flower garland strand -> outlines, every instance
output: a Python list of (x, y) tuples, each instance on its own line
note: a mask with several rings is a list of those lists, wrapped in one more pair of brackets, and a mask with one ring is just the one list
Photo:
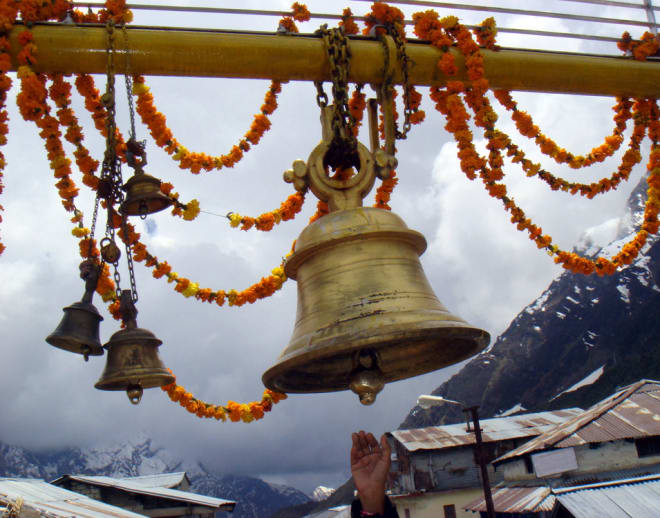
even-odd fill
[[(17, 96), (17, 103), (21, 114), (26, 121), (32, 121), (41, 130), (40, 135), (44, 140), (50, 166), (57, 181), (56, 185), (65, 210), (75, 214), (70, 220), (76, 225), (71, 233), (79, 239), (80, 254), (84, 258), (90, 257), (99, 262), (100, 254), (94, 240), (90, 244), (89, 229), (82, 227), (82, 213), (75, 207), (75, 199), (79, 191), (71, 178), (71, 162), (66, 156), (61, 140), (60, 121), (51, 115), (47, 102), (49, 91), (46, 87), (46, 76), (34, 73), (31, 67), (36, 63), (36, 47), (33, 42), (33, 35), (28, 29), (19, 34), (19, 42), (22, 46), (19, 56), (19, 69), (17, 73), (21, 84), (20, 92)], [(76, 123), (70, 118), (67, 110), (69, 102), (68, 97), (70, 91), (56, 78), (50, 90), (59, 109), (59, 115), (70, 123), (67, 135), (73, 140), (82, 141), (82, 133), (78, 133)], [(96, 291), (107, 301), (115, 296), (114, 283), (111, 278), (108, 264), (103, 264)], [(91, 164), (81, 152), (81, 163), (88, 166)]]
[(551, 139), (542, 133), (529, 114), (518, 109), (516, 101), (511, 97), (510, 92), (505, 90), (494, 90), (494, 95), (498, 102), (511, 113), (511, 117), (521, 135), (533, 139), (538, 146), (542, 153), (552, 158), (559, 164), (568, 164), (571, 168), (576, 169), (590, 166), (597, 162), (602, 162), (607, 158), (612, 156), (620, 147), (623, 141), (623, 134), (632, 115), (631, 111), (632, 101), (626, 98), (617, 98), (617, 102), (613, 108), (615, 112), (614, 119), (615, 127), (611, 135), (605, 137), (604, 143), (594, 148), (585, 156), (572, 154), (560, 147)]
[[(51, 89), (46, 89), (46, 77), (33, 71), (31, 66), (35, 64), (37, 51), (31, 32), (26, 30), (18, 38), (23, 48), (19, 56), (20, 69), (18, 75), (21, 82), (21, 90), (17, 98), (18, 108), (25, 119), (33, 121), (41, 130), (40, 134), (45, 141), (51, 168), (58, 179), (57, 187), (65, 210), (75, 213), (71, 221), (78, 224), (72, 232), (80, 241), (81, 256), (99, 258), (99, 252), (94, 241), (90, 252), (89, 229), (82, 227), (82, 214), (75, 206), (74, 200), (79, 192), (70, 178), (70, 160), (66, 157), (61, 140), (60, 125), (68, 128), (66, 134), (67, 140), (76, 146), (77, 163), (90, 187), (96, 187), (93, 173), (98, 167), (98, 163), (92, 159), (82, 143), (82, 131), (70, 107), (70, 87), (60, 75), (53, 75)], [(173, 383), (163, 388), (173, 401), (178, 401), (189, 411), (201, 417), (214, 417), (219, 420), (225, 420), (249, 422), (263, 418), (264, 414), (272, 410), (272, 406), (288, 396), (266, 389), (261, 401), (242, 404), (230, 401), (224, 406), (211, 405), (195, 398), (183, 388)], [(97, 288), (106, 301), (114, 298), (114, 283), (110, 278), (108, 265), (104, 263)], [(127, 235), (120, 228), (119, 235), (124, 241), (138, 244), (139, 236), (130, 224)], [(47, 101), (49, 94), (58, 108), (58, 118), (51, 117)], [(119, 304), (116, 300), (108, 307), (115, 318), (119, 318)], [(241, 294), (237, 294), (235, 304), (240, 305)], [(232, 305), (232, 292), (226, 295)], [(34, 5), (26, 3), (26, 9)], [(138, 247), (135, 254), (142, 252)], [(4, 84), (0, 75), (0, 85)]]
[(230, 222), (230, 227), (235, 228), (240, 227), (241, 230), (247, 231), (253, 227), (261, 231), (269, 231), (282, 222), (294, 219), (295, 215), (301, 211), (305, 198), (305, 194), (297, 192), (288, 197), (281, 205), (278, 209), (262, 214), (255, 218), (247, 216), (243, 216), (234, 212), (230, 212), (227, 216)]
[[(0, 146), (6, 145), (8, 132), (8, 112), (6, 106), (7, 95), (12, 85), (12, 81), (8, 74), (12, 65), (9, 53), (10, 47), (8, 36), (9, 31), (12, 29), (18, 11), (17, 4), (12, 2), (2, 2), (0, 5)], [(4, 153), (0, 150), (0, 194), (2, 194), (4, 189), (3, 181), (3, 174), (6, 164)], [(0, 240), (0, 256), (4, 252), (5, 246)], [(2, 213), (5, 209), (0, 204), (0, 224), (2, 221)]]
[[(140, 116), (142, 121), (149, 129), (150, 133), (157, 145), (166, 151), (174, 160), (178, 162), (181, 169), (188, 169), (194, 174), (198, 174), (203, 170), (208, 171), (234, 167), (253, 146), (258, 144), (265, 133), (272, 126), (269, 117), (278, 107), (277, 96), (281, 91), (281, 81), (272, 81), (259, 113), (254, 115), (250, 128), (239, 142), (226, 154), (214, 157), (205, 153), (191, 152), (175, 138), (172, 131), (168, 128), (165, 115), (158, 111), (154, 104), (153, 96), (143, 77), (137, 75), (133, 80), (133, 93), (136, 97), (136, 110)], [(284, 17), (280, 22), (280, 27), (289, 32), (299, 32), (294, 21), (306, 21), (310, 19), (310, 13), (305, 6), (296, 2), (292, 6), (293, 17)]]
[(174, 137), (172, 132), (167, 126), (166, 117), (155, 108), (153, 97), (143, 77), (136, 75), (133, 79), (133, 93), (136, 97), (136, 110), (142, 121), (148, 128), (155, 143), (169, 154), (174, 160), (178, 162), (181, 169), (188, 169), (194, 174), (199, 174), (201, 170), (210, 171), (214, 169), (218, 170), (236, 165), (243, 157), (245, 152), (250, 150), (252, 145), (258, 144), (264, 134), (272, 126), (268, 117), (277, 109), (277, 95), (281, 90), (281, 82), (273, 81), (266, 95), (260, 112), (254, 116), (251, 126), (237, 145), (233, 146), (229, 153), (215, 157), (205, 153), (191, 152)]
[(177, 402), (190, 413), (202, 418), (212, 418), (226, 422), (227, 418), (232, 422), (242, 422), (247, 423), (262, 419), (266, 413), (271, 411), (273, 406), (282, 400), (287, 399), (287, 395), (266, 389), (260, 402), (254, 401), (243, 405), (230, 400), (224, 405), (211, 404), (197, 398), (183, 387), (176, 384), (176, 378), (173, 383), (160, 387), (173, 402)]
[(620, 182), (628, 180), (633, 167), (641, 161), (640, 145), (645, 136), (646, 128), (646, 123), (635, 108), (635, 121), (628, 148), (623, 155), (621, 163), (616, 171), (608, 178), (603, 178), (598, 181), (587, 184), (569, 181), (555, 176), (544, 169), (538, 163), (534, 163), (527, 158), (524, 152), (511, 142), (510, 138), (504, 133), (494, 129), (489, 130), (489, 145), (500, 148), (506, 148), (508, 157), (512, 157), (512, 163), (520, 163), (522, 168), (528, 177), (537, 176), (549, 185), (552, 190), (560, 190), (573, 194), (577, 193), (590, 199), (597, 195), (616, 189)]
[[(660, 205), (660, 191), (657, 187), (658, 182), (660, 154), (657, 143), (660, 132), (659, 112), (655, 101), (638, 100), (637, 104), (642, 122), (638, 126), (648, 127), (650, 136), (653, 143), (648, 178), (649, 185), (644, 222), (637, 234), (611, 260), (601, 256), (593, 260), (562, 250), (552, 244), (552, 237), (543, 234), (542, 229), (534, 224), (507, 194), (506, 186), (499, 182), (503, 177), (501, 152), (503, 148), (501, 134), (493, 128), (497, 117), (485, 95), (489, 87), (488, 82), (484, 77), (483, 58), (469, 31), (454, 17), (439, 18), (433, 10), (414, 14), (415, 32), (421, 39), (427, 39), (444, 52), (437, 65), (448, 75), (454, 75), (453, 56), (449, 52), (449, 46), (455, 42), (465, 59), (471, 87), (467, 87), (460, 81), (448, 81), (445, 89), (431, 87), (430, 94), (438, 110), (445, 115), (447, 122), (445, 128), (453, 134), (459, 149), (458, 154), (462, 170), (470, 180), (475, 179), (478, 173), (490, 195), (502, 201), (506, 210), (511, 213), (511, 220), (519, 230), (526, 230), (538, 247), (547, 249), (563, 267), (575, 273), (589, 274), (595, 272), (601, 275), (614, 273), (619, 267), (632, 262), (646, 241), (648, 234), (658, 232), (657, 216)], [(473, 112), (475, 124), (484, 129), (488, 141), (489, 157), (485, 159), (479, 155), (474, 146), (473, 139), (468, 123), (470, 117), (460, 95), (463, 95)]]

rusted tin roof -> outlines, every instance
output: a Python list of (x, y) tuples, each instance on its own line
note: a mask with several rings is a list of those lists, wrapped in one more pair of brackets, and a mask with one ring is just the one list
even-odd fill
[[(482, 438), (484, 442), (494, 442), (502, 440), (537, 436), (582, 413), (582, 409), (575, 408), (571, 409), (508, 416), (481, 420)], [(450, 425), (404, 430), (398, 430), (390, 432), (392, 436), (404, 446), (408, 451), (429, 450), (434, 450), (474, 444), (476, 440), (471, 422), (469, 430), (465, 422)]]
[(622, 389), (589, 409), (531, 440), (520, 447), (495, 460), (494, 465), (532, 452), (622, 439), (660, 436), (660, 382), (651, 380), (642, 380)]
[[(552, 511), (556, 501), (551, 489), (547, 487), (503, 487), (499, 488), (493, 488), (492, 492), (493, 504), (496, 513), (534, 513), (544, 511)], [(477, 512), (481, 511), (486, 512), (487, 510), (484, 497), (480, 497), (466, 505), (463, 509)]]
[(235, 505), (234, 501), (227, 500), (164, 487), (149, 486), (143, 485), (140, 481), (135, 482), (130, 478), (125, 478), (121, 479), (103, 476), (66, 475), (54, 481), (53, 484), (60, 484), (66, 480), (72, 480), (97, 486), (111, 487), (132, 493), (140, 494), (197, 505), (204, 506), (224, 511), (232, 511)]
[(41, 516), (52, 518), (144, 518), (145, 515), (139, 514), (95, 500), (87, 496), (58, 487), (38, 479), (24, 479), (0, 478), (0, 500), (11, 502), (16, 502), (19, 498), (23, 498), (23, 505), (34, 510)]

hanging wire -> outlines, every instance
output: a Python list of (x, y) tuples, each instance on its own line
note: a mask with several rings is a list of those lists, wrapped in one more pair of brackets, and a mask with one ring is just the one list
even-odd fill
[[(649, 8), (647, 5), (639, 4), (635, 4), (627, 2), (616, 1), (612, 0), (561, 0), (561, 1), (577, 3), (592, 4), (608, 6), (617, 7), (627, 8), (648, 10)], [(660, 7), (654, 7), (651, 5), (650, 8), (656, 10), (660, 10)], [(651, 1), (649, 0), (645, 0), (645, 3), (651, 4)]]
[[(439, 8), (460, 9), (496, 14), (508, 14), (561, 19), (615, 25), (625, 25), (649, 28), (655, 35), (659, 26), (656, 21), (654, 12), (660, 8), (652, 4), (652, 0), (643, 0), (642, 2), (632, 3), (614, 0), (560, 0), (566, 2), (634, 9), (646, 12), (648, 21), (598, 17), (558, 12), (540, 11), (483, 6), (458, 3), (436, 2), (428, 0), (392, 0), (392, 4), (414, 5)], [(278, 17), (290, 15), (291, 11), (275, 10), (267, 10), (214, 7), (135, 4), (127, 4), (128, 9), (158, 12), (175, 12), (179, 13), (257, 16), (274, 16)], [(606, 35), (588, 34), (577, 32), (565, 32), (498, 26), (498, 33), (516, 34), (563, 39), (574, 39), (610, 43), (616, 43), (621, 39), (619, 34)], [(341, 14), (311, 13), (311, 18), (321, 20), (342, 20)], [(98, 2), (73, 2), (74, 7), (102, 9), (105, 4)], [(355, 21), (365, 21), (365, 16), (354, 16)], [(185, 28), (189, 30), (214, 31), (213, 29), (205, 29)], [(413, 25), (412, 20), (405, 20), (405, 25)], [(353, 0), (358, 1), (372, 2), (372, 0)], [(465, 24), (470, 29), (477, 27)], [(174, 27), (166, 27), (175, 31)], [(137, 24), (132, 27), (138, 28)]]
[[(598, 23), (647, 27), (658, 27), (657, 23), (649, 23), (644, 21), (624, 19), (610, 18), (564, 13), (558, 13), (547, 11), (535, 11), (522, 9), (495, 7), (473, 5), (430, 1), (428, 0), (394, 0), (389, 4), (398, 5), (410, 5), (437, 8), (444, 8), (484, 12), (502, 14), (562, 19), (576, 21), (584, 21)], [(356, 0), (355, 1), (370, 2), (373, 0)]]

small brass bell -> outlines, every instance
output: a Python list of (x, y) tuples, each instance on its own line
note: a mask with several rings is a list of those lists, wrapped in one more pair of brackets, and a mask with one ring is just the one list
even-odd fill
[(172, 205), (172, 200), (160, 190), (161, 180), (143, 172), (143, 166), (147, 163), (143, 143), (130, 139), (127, 143), (127, 163), (136, 170), (123, 187), (126, 192), (126, 198), (120, 207), (120, 212), (124, 215), (145, 217), (149, 214), (155, 213), (165, 209)]
[(97, 389), (110, 391), (125, 390), (132, 404), (139, 404), (144, 389), (163, 386), (175, 381), (174, 377), (163, 364), (158, 355), (158, 347), (163, 343), (153, 333), (145, 329), (138, 328), (136, 320), (137, 312), (131, 298), (131, 290), (124, 290), (121, 295), (120, 306), (125, 328), (113, 334), (109, 341), (104, 346), (108, 353), (106, 365), (100, 378), (95, 385)]
[(103, 354), (103, 348), (100, 343), (99, 332), (99, 325), (103, 318), (92, 303), (93, 294), (98, 281), (99, 271), (98, 266), (91, 260), (82, 261), (80, 266), (81, 276), (85, 281), (85, 292), (81, 301), (64, 308), (64, 316), (55, 330), (46, 338), (46, 342), (53, 346), (79, 354), (87, 361), (90, 355), (98, 356)]

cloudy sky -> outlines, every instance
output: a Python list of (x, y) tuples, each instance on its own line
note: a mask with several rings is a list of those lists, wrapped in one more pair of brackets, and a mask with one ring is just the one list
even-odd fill
[[(141, 404), (133, 407), (122, 392), (102, 392), (92, 388), (104, 367), (105, 357), (83, 358), (49, 346), (43, 341), (61, 319), (61, 308), (80, 299), (84, 288), (78, 276), (78, 245), (70, 230), (69, 215), (62, 211), (42, 143), (34, 127), (21, 119), (10, 96), (10, 131), (0, 236), (7, 249), (0, 259), (1, 393), (0, 441), (40, 449), (123, 441), (143, 432), (175, 455), (202, 460), (211, 467), (293, 485), (308, 492), (320, 484), (336, 486), (348, 478), (349, 433), (362, 428), (379, 434), (397, 427), (420, 394), (431, 392), (457, 369), (450, 368), (387, 386), (372, 407), (363, 407), (352, 393), (291, 395), (261, 421), (248, 424), (200, 420), (169, 401), (159, 389), (146, 391)], [(425, 234), (429, 248), (420, 260), (437, 295), (452, 312), (497, 336), (523, 307), (535, 299), (560, 270), (510, 223), (499, 202), (488, 197), (478, 183), (467, 181), (457, 165), (456, 150), (440, 115), (426, 102), (427, 122), (413, 128), (408, 140), (399, 143), (399, 184), (392, 198), (392, 208), (410, 227)], [(285, 83), (271, 130), (237, 167), (194, 176), (182, 170), (149, 140), (147, 172), (173, 184), (184, 200), (198, 198), (204, 212), (191, 224), (163, 212), (136, 223), (150, 249), (182, 275), (213, 289), (244, 289), (276, 267), (315, 209), (311, 193), (302, 214), (269, 233), (232, 229), (221, 215), (231, 211), (254, 216), (277, 207), (293, 189), (282, 181), (282, 173), (298, 158), (306, 159), (321, 137), (313, 85)], [(290, 338), (296, 307), (296, 286), (292, 280), (272, 298), (243, 308), (219, 307), (185, 299), (141, 265), (136, 264), (139, 324), (162, 338), (161, 357), (182, 384), (200, 398), (214, 403), (258, 401), (262, 392), (261, 374), (272, 365)], [(157, 103), (179, 141), (191, 149), (217, 155), (225, 153), (240, 139), (261, 104), (268, 82), (251, 80), (148, 78)], [(643, 170), (637, 169), (629, 184), (592, 202), (556, 193), (509, 164), (506, 182), (519, 205), (565, 248), (571, 248), (586, 229), (617, 216)], [(547, 134), (574, 153), (586, 153), (612, 131), (612, 98), (516, 93), (521, 108), (529, 111)], [(278, 19), (262, 17), (158, 15), (136, 11), (135, 24), (272, 30)], [(505, 15), (496, 17), (499, 26), (618, 36), (624, 27)], [(618, 54), (614, 44), (602, 45), (574, 40), (501, 35), (502, 46)], [(644, 11), (599, 7), (559, 1), (526, 2), (526, 8), (645, 20)], [(558, 174), (586, 181), (612, 174), (619, 156), (584, 174), (543, 162)], [(340, 13), (348, 4), (357, 15), (367, 12), (369, 3), (320, 1), (307, 2), (312, 13)], [(76, 105), (91, 148), (100, 160), (104, 141), (94, 130), (78, 99)], [(95, 303), (106, 318), (101, 327), (102, 342), (119, 328), (96, 298)], [(119, 123), (125, 135), (128, 131), (125, 95), (118, 80)], [(247, 2), (248, 8), (287, 10), (289, 2)], [(455, 11), (464, 23), (475, 24), (487, 16), (483, 12)], [(77, 206), (86, 211), (87, 225), (93, 199), (81, 194)], [(523, 137), (513, 136), (534, 158), (542, 159)], [(499, 127), (516, 136), (510, 119), (503, 115)], [(321, 19), (299, 25), (302, 32), (314, 32)], [(137, 138), (148, 138), (148, 131), (139, 124)], [(500, 7), (517, 7), (521, 3), (498, 1)], [(176, 4), (205, 5), (201, 0)], [(97, 86), (103, 89), (104, 77), (97, 77)]]

